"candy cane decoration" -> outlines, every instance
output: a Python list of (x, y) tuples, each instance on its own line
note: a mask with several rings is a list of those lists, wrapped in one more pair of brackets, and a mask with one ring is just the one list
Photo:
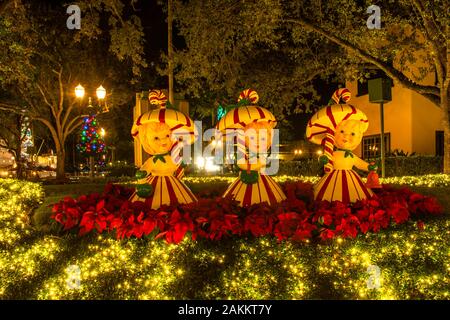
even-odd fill
[(334, 135), (330, 134), (331, 133), (326, 133), (326, 137), (324, 138), (322, 142), (324, 149), (324, 154), (328, 159), (328, 163), (323, 167), (326, 169), (324, 169), (326, 173), (330, 172), (333, 168), (333, 153), (335, 138), (334, 140)]
[(336, 104), (339, 104), (341, 100), (345, 103), (346, 103), (350, 100), (351, 96), (351, 95), (350, 91), (346, 88), (341, 88), (336, 90), (335, 90), (331, 98)]
[(237, 163), (247, 163), (248, 161), (248, 157), (246, 152), (245, 139), (245, 131), (242, 129), (238, 129), (234, 131), (235, 135), (235, 139), (237, 147)]
[(160, 107), (160, 108), (164, 108), (166, 107), (167, 99), (166, 95), (164, 94), (162, 90), (150, 90), (149, 93), (149, 100), (150, 104), (157, 105), (161, 106)]
[(175, 172), (175, 176), (179, 179), (181, 179), (184, 175), (184, 169), (182, 166), (182, 159), (181, 152), (183, 147), (183, 143), (181, 143), (177, 141), (178, 142), (175, 142), (171, 149), (171, 154), (172, 160), (177, 166), (177, 168)]
[[(324, 149), (324, 154), (328, 159), (328, 163), (324, 167), (325, 172), (327, 173), (333, 170), (333, 153), (335, 140), (334, 135), (330, 133), (326, 133), (325, 137), (322, 142)], [(340, 104), (341, 100), (346, 103), (350, 100), (351, 96), (350, 91), (346, 88), (342, 88), (335, 90), (331, 98), (336, 104)]]
[(246, 90), (242, 91), (240, 95), (239, 94), (238, 102), (242, 100), (243, 99), (249, 100), (251, 104), (256, 104), (259, 100), (259, 96), (255, 90), (251, 89), (244, 89)]

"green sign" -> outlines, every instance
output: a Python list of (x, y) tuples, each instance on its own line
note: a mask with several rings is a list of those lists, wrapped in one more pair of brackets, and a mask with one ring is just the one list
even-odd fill
[(219, 121), (224, 115), (225, 117), (226, 111), (225, 107), (223, 107), (223, 106), (219, 104), (219, 106), (217, 108), (217, 113), (216, 118), (217, 116), (217, 121)]

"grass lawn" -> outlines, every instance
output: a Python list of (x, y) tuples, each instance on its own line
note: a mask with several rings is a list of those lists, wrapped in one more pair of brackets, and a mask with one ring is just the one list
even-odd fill
[[(112, 234), (78, 236), (73, 233), (59, 232), (49, 218), (51, 210), (48, 206), (64, 197), (102, 191), (105, 184), (61, 185), (40, 186), (35, 184), (10, 181), (0, 184), (0, 299), (255, 299), (450, 299), (450, 261), (449, 257), (450, 229), (450, 187), (413, 187), (413, 191), (436, 196), (445, 208), (446, 215), (427, 219), (424, 230), (419, 230), (413, 221), (373, 234), (360, 235), (355, 239), (336, 239), (326, 244), (278, 242), (272, 238), (232, 238), (217, 242), (184, 240), (180, 245), (169, 245), (164, 242), (144, 239), (116, 240)], [(211, 181), (186, 181), (195, 193), (210, 192)], [(368, 281), (374, 277), (373, 270), (380, 270), (378, 286), (367, 287)], [(32, 226), (24, 222), (29, 214), (28, 207), (36, 207)], [(226, 180), (213, 181), (214, 189), (224, 190), (228, 184)], [(42, 203), (38, 204), (43, 191), (45, 195)]]
[(51, 207), (50, 206), (55, 203), (68, 196), (73, 197), (77, 197), (81, 195), (86, 194), (97, 192), (101, 193), (103, 191), (105, 184), (103, 183), (93, 183), (91, 184), (77, 184), (55, 185), (44, 185), (45, 198), (43, 199), (43, 203), (36, 209), (33, 217), (33, 221), (37, 228), (44, 230), (49, 230), (50, 226)]

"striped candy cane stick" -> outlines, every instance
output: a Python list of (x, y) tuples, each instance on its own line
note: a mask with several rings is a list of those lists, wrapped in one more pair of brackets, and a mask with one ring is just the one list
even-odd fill
[(182, 179), (184, 176), (184, 169), (182, 166), (182, 157), (181, 152), (184, 144), (177, 141), (172, 147), (171, 150), (171, 154), (172, 160), (177, 166), (177, 168), (174, 175), (179, 179)]
[(166, 107), (167, 99), (166, 95), (164, 94), (162, 90), (150, 90), (149, 93), (149, 100), (150, 104), (157, 105), (158, 105), (162, 108), (164, 108)]
[(325, 171), (326, 173), (330, 172), (333, 168), (333, 153), (335, 138), (334, 140), (334, 135), (327, 133), (325, 139), (324, 138), (322, 142), (324, 149), (324, 155), (328, 158), (328, 162), (325, 166)]
[(248, 100), (251, 104), (256, 104), (259, 100), (259, 96), (256, 91), (250, 88), (249, 89), (245, 89), (245, 90), (241, 92), (238, 98), (238, 102), (244, 99)]
[(247, 163), (248, 165), (248, 156), (246, 151), (245, 140), (245, 133), (243, 129), (237, 129), (236, 132), (236, 138), (237, 152), (238, 156), (237, 157), (238, 163), (242, 164), (243, 163)]
[(335, 103), (335, 104), (339, 104), (341, 100), (345, 103), (346, 103), (350, 100), (351, 96), (351, 95), (350, 91), (346, 88), (342, 88), (335, 90), (331, 98)]

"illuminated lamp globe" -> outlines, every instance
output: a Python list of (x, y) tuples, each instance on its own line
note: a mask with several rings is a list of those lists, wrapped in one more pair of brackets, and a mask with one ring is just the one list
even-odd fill
[(98, 99), (102, 100), (103, 99), (106, 97), (106, 92), (105, 88), (101, 85), (101, 86), (97, 88), (96, 92)]
[(75, 96), (78, 98), (83, 98), (85, 93), (85, 91), (84, 87), (80, 84), (79, 85), (75, 87)]

